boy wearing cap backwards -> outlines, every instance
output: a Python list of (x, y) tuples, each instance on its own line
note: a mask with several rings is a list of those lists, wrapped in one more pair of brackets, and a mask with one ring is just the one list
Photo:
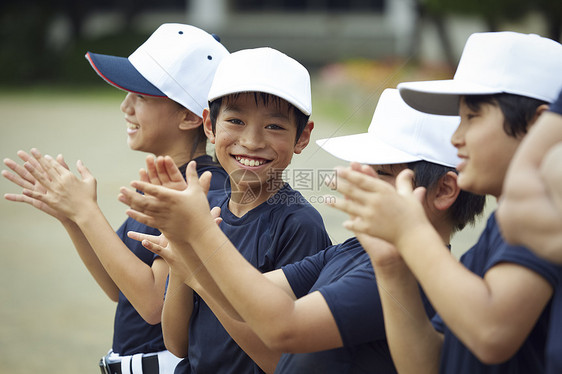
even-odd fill
[[(501, 200), (497, 212), (498, 223), (507, 241), (511, 244), (526, 245), (536, 253), (554, 263), (562, 265), (562, 206), (561, 201), (562, 191), (560, 162), (562, 155), (562, 89), (557, 100), (540, 117), (523, 141), (515, 154), (507, 172)], [(560, 281), (555, 287), (552, 303), (547, 345), (546, 350), (546, 373), (553, 374), (562, 372), (562, 292)], [(559, 267), (559, 282), (562, 277), (562, 267)]]
[[(423, 197), (423, 190), (411, 188), (410, 173), (405, 172), (398, 176), (396, 190), (373, 180), (368, 181), (360, 174), (347, 171), (339, 174), (338, 188), (349, 200), (338, 200), (334, 206), (350, 214), (352, 219), (345, 224), (351, 230), (380, 238), (394, 244), (398, 252), (370, 250), (379, 284), (386, 292), (381, 292), (387, 334), (393, 359), (399, 371), (406, 373), (439, 372), (448, 373), (539, 373), (544, 371), (544, 349), (549, 310), (547, 306), (560, 276), (558, 269), (526, 248), (509, 245), (504, 241), (493, 213), (479, 240), (458, 262), (443, 247), (438, 235), (424, 216), (418, 198)], [(425, 112), (450, 115), (460, 113), (461, 123), (451, 139), (462, 161), (457, 167), (459, 187), (468, 191), (500, 197), (508, 164), (527, 130), (555, 98), (562, 86), (562, 46), (554, 41), (534, 35), (526, 35), (510, 32), (472, 34), (467, 42), (453, 80), (443, 81), (403, 83), (398, 85), (402, 98), (414, 108)], [(423, 313), (416, 295), (416, 277), (437, 312), (432, 322)]]
[[(202, 212), (208, 212), (208, 206), (195, 204), (203, 193), (194, 174), (188, 172), (188, 195), (182, 196), (190, 201), (190, 216), (184, 216), (188, 220), (199, 220), (201, 227), (195, 232), (185, 234), (193, 249), (165, 248), (147, 245), (168, 260), (183, 256), (195, 270), (195, 287), (222, 301), (224, 310), (230, 312), (232, 317), (246, 322), (271, 353), (268, 364), (263, 366), (268, 372), (285, 373), (349, 373), (362, 372), (395, 373), (386, 342), (381, 307), (377, 295), (377, 286), (369, 258), (355, 237), (302, 260), (262, 275), (239, 254), (235, 247), (227, 242), (208, 214), (203, 219)], [(405, 167), (415, 170), (417, 183), (431, 190), (427, 200), (427, 212), (446, 244), (454, 232), (461, 229), (483, 210), (484, 198), (460, 190), (456, 184), (456, 174), (452, 166), (457, 162), (454, 147), (441, 145), (454, 130), (458, 121), (452, 117), (428, 115), (409, 108), (401, 99), (396, 89), (386, 89), (381, 96), (368, 133), (318, 141), (323, 148), (340, 158), (372, 164), (372, 168), (365, 166), (369, 176), (393, 183), (395, 175)], [(433, 308), (426, 301), (427, 313), (433, 315)], [(253, 358), (261, 360), (265, 353), (259, 352)]]
[[(171, 373), (179, 360), (165, 349), (160, 322), (168, 265), (162, 260), (125, 235), (130, 230), (157, 235), (158, 231), (130, 218), (115, 233), (100, 210), (96, 200), (96, 180), (79, 160), (77, 166), (82, 178), (78, 178), (68, 170), (61, 156), (56, 161), (47, 156), (42, 157), (37, 150), (32, 150), (32, 157), (21, 150), (18, 154), (25, 163), (25, 168), (10, 160), (4, 161), (16, 174), (3, 171), (4, 176), (24, 189), (22, 195), (7, 194), (5, 199), (28, 203), (58, 219), (68, 232), (83, 262), (110, 299), (117, 302), (112, 350), (100, 363), (102, 371), (129, 373)], [(131, 149), (160, 155), (170, 155), (174, 163), (184, 170), (189, 160), (197, 160), (199, 174), (207, 170), (214, 172), (212, 189), (223, 189), (227, 174), (206, 154), (206, 138), (201, 124), (208, 93), (218, 62), (229, 53), (212, 35), (192, 26), (180, 24), (163, 24), (128, 58), (88, 53), (86, 57), (96, 72), (110, 84), (128, 92), (121, 105), (127, 124), (128, 144)], [(155, 164), (150, 155), (147, 159), (148, 173), (142, 172), (143, 179), (152, 178), (163, 164)]]
[[(207, 222), (210, 207), (220, 206), (221, 228), (213, 224), (212, 242), (205, 243), (210, 253), (225, 245), (237, 247), (241, 258), (262, 273), (273, 270), (317, 252), (330, 244), (321, 216), (300, 194), (283, 181), (283, 172), (291, 161), (293, 153), (298, 154), (308, 145), (313, 125), (309, 118), (311, 110), (310, 78), (308, 72), (299, 62), (269, 47), (237, 51), (224, 59), (217, 70), (209, 95), (209, 109), (204, 111), (204, 126), (208, 137), (215, 146), (217, 158), (229, 175), (231, 184), (231, 195), (226, 197), (209, 192), (209, 203), (201, 204), (199, 193), (192, 202), (190, 187), (183, 191), (161, 188), (179, 199), (174, 201), (151, 196), (153, 185), (135, 182), (131, 185), (148, 194), (139, 200), (133, 191), (123, 188), (120, 200), (143, 212), (129, 211), (130, 216), (160, 228), (174, 247), (186, 252), (192, 236), (209, 237), (200, 224), (194, 230), (188, 229), (194, 216), (197, 223)], [(254, 349), (264, 350), (263, 344), (253, 338), (253, 333), (238, 321), (229, 324), (220, 313), (214, 314), (215, 296), (210, 297), (207, 289), (195, 288), (196, 296), (192, 311), (186, 308), (186, 298), (181, 296), (188, 285), (194, 287), (192, 276), (180, 271), (176, 272), (172, 264), (171, 277), (164, 308), (163, 321), (167, 347), (180, 356), (188, 355), (189, 362), (184, 366), (179, 365), (175, 372), (222, 373), (262, 372), (241, 348), (253, 355)], [(193, 175), (193, 164), (189, 164), (187, 172), (191, 177), (189, 184), (199, 185)], [(202, 270), (196, 266), (189, 270), (198, 275)], [(148, 208), (151, 202), (158, 204), (156, 209)], [(193, 214), (180, 208), (194, 209)], [(188, 346), (186, 334), (189, 325)], [(236, 343), (229, 334), (236, 337)]]

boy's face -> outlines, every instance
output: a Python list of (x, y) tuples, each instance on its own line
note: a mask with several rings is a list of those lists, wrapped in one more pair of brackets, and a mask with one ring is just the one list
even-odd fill
[(181, 107), (175, 102), (168, 98), (164, 98), (145, 96), (132, 93), (128, 93), (120, 107), (125, 116), (127, 124), (128, 144), (131, 149), (160, 155), (172, 154), (175, 148), (181, 147), (185, 148), (185, 144), (183, 140), (180, 136), (179, 124), (185, 115)]
[(459, 173), (458, 184), (460, 188), (478, 194), (490, 194), (496, 197), (500, 196), (506, 171), (511, 159), (521, 140), (507, 135), (503, 129), (504, 115), (498, 106), (484, 103), (480, 107), (478, 111), (474, 111), (467, 106), (461, 98), (459, 110), (461, 121), (458, 128), (451, 138), (451, 142), (457, 149), (461, 161), (457, 168)]
[(224, 99), (216, 120), (215, 135), (211, 130), (211, 124), (207, 117), (205, 121), (205, 129), (211, 143), (215, 144), (215, 149), (218, 161), (231, 177), (232, 182), (237, 185), (247, 185), (254, 188), (267, 183), (275, 179), (280, 179), (283, 171), (290, 163), (294, 153), (300, 153), (308, 143), (311, 129), (309, 125), (295, 144), (296, 124), (293, 112), (289, 104), (283, 100), (264, 102), (257, 100), (253, 93), (239, 94), (237, 98), (229, 97)]

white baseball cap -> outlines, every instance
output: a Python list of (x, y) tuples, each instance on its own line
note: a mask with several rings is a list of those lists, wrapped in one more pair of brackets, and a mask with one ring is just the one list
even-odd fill
[(460, 118), (456, 116), (450, 116), (434, 115), (420, 112), (409, 107), (401, 98), (397, 89), (385, 89), (380, 97), (367, 133), (317, 140), (316, 143), (322, 148), (336, 157), (344, 160), (373, 165), (407, 163), (423, 160), (442, 165), (454, 167), (460, 162), (457, 156), (457, 151), (450, 141), (452, 135), (459, 125)]
[(207, 97), (215, 72), (220, 61), (229, 54), (228, 50), (212, 35), (196, 27), (188, 25), (175, 23), (167, 23), (162, 25), (135, 51), (128, 58), (105, 55), (88, 52), (86, 57), (96, 72), (111, 85), (126, 91), (150, 96), (167, 97), (179, 103), (200, 117), (207, 106)]
[(453, 80), (442, 80), (400, 83), (397, 87), (406, 103), (416, 109), (427, 113), (447, 115), (458, 115), (459, 96), (464, 95), (483, 95), (505, 93), (520, 95), (549, 102), (553, 102), (562, 88), (562, 45), (556, 41), (533, 34), (524, 34), (512, 32), (473, 33), (467, 40)]
[(216, 72), (208, 97), (209, 102), (221, 97), (232, 94), (246, 92), (262, 92), (277, 96), (292, 104), (306, 115), (310, 115), (312, 107), (311, 98), (310, 76), (306, 68), (294, 59), (279, 51), (268, 47), (263, 47), (252, 49), (246, 49), (234, 52), (222, 60)]

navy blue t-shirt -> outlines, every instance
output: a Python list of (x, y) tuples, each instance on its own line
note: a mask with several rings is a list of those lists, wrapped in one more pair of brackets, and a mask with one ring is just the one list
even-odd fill
[[(369, 256), (355, 237), (340, 244), (332, 246), (297, 263), (285, 266), (282, 269), (297, 299), (318, 290), (326, 301), (335, 320), (343, 342), (343, 347), (319, 352), (292, 354), (283, 354), (274, 372), (280, 374), (305, 373), (339, 374), (348, 373), (396, 373), (387, 344), (382, 311), (377, 284)], [(433, 316), (434, 312), (424, 295), (422, 294), (428, 315)]]
[(550, 374), (557, 374), (562, 373), (562, 267), (559, 267), (559, 283), (556, 285), (554, 295), (552, 301), (551, 314), (546, 351), (547, 373)]
[[(114, 320), (113, 351), (121, 355), (130, 355), (138, 353), (149, 353), (161, 351), (165, 349), (162, 336), (161, 324), (152, 325), (147, 323), (134, 308), (124, 294), (120, 291)], [(157, 229), (147, 226), (129, 217), (117, 231), (117, 234), (128, 248), (140, 259), (150, 267), (157, 255), (143, 247), (141, 242), (131, 239), (126, 235), (130, 231), (135, 231), (152, 235), (161, 235)], [(211, 187), (215, 194), (222, 194), (226, 196), (225, 186), (229, 186), (226, 172), (207, 155), (196, 158), (198, 175), (206, 171), (212, 171)], [(184, 176), (187, 164), (182, 166), (180, 170)]]
[(274, 372), (279, 374), (304, 373), (340, 374), (349, 373), (396, 373), (386, 341), (381, 305), (374, 273), (369, 257), (355, 237), (340, 244), (332, 246), (297, 263), (284, 266), (283, 271), (296, 297), (299, 298), (316, 291), (320, 292), (325, 299), (336, 322), (345, 347), (311, 353), (283, 354)]
[[(238, 217), (231, 213), (228, 207), (229, 198), (211, 192), (208, 197), (211, 207), (217, 206), (221, 207), (221, 216), (223, 220), (220, 227), (232, 243), (250, 263), (262, 272), (267, 272), (301, 259), (327, 247), (331, 244), (322, 219), (316, 209), (309, 204), (301, 194), (285, 184), (272, 198), (253, 209), (242, 217)], [(263, 373), (259, 368), (232, 339), (202, 299), (195, 293), (193, 314), (190, 321), (188, 359), (184, 359), (176, 368), (175, 373), (211, 373), (218, 374)]]
[[(440, 373), (466, 374), (481, 373), (541, 373), (545, 371), (545, 345), (550, 311), (550, 307), (546, 307), (530, 334), (517, 353), (510, 359), (502, 364), (490, 365), (482, 364), (451, 331), (437, 313), (432, 321), (436, 330), (444, 333), (444, 342), (441, 357)], [(488, 220), (487, 225), (476, 244), (461, 257), (461, 261), (469, 270), (482, 277), (492, 267), (503, 262), (514, 263), (526, 267), (544, 277), (554, 287), (558, 281), (559, 274), (556, 266), (537, 256), (527, 248), (520, 246), (513, 246), (506, 243), (500, 234), (494, 212)]]

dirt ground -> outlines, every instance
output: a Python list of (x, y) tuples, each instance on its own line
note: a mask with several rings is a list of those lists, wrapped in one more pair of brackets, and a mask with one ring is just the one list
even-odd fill
[[(103, 293), (82, 264), (64, 230), (57, 221), (34, 208), (0, 199), (0, 235), (1, 241), (0, 282), (4, 285), (0, 289), (0, 373), (20, 374), (35, 373), (99, 373), (96, 362), (111, 346), (114, 305)], [(117, 201), (118, 188), (137, 178), (138, 169), (143, 166), (145, 155), (130, 151), (126, 144), (125, 126), (119, 107), (120, 97), (101, 98), (82, 94), (29, 95), (19, 94), (13, 97), (2, 93), (0, 97), (0, 157), (15, 158), (18, 149), (28, 150), (34, 146), (51, 155), (62, 153), (73, 170), (77, 159), (81, 159), (98, 180), (98, 202), (113, 227), (117, 228), (125, 218), (125, 207)], [(295, 157), (287, 178), (294, 187), (304, 186), (301, 190), (319, 210), (335, 243), (342, 241), (352, 235), (341, 227), (343, 215), (321, 204), (324, 194), (329, 193), (328, 189), (318, 187), (320, 171), (325, 171), (343, 163), (332, 157), (312, 142), (302, 154)], [(349, 134), (342, 127), (325, 120), (320, 112), (315, 118), (314, 139)], [(456, 255), (467, 249), (481, 229), (483, 220), (479, 225), (458, 235), (452, 243)], [(4, 178), (0, 178), (0, 193), (15, 192), (19, 190)]]

